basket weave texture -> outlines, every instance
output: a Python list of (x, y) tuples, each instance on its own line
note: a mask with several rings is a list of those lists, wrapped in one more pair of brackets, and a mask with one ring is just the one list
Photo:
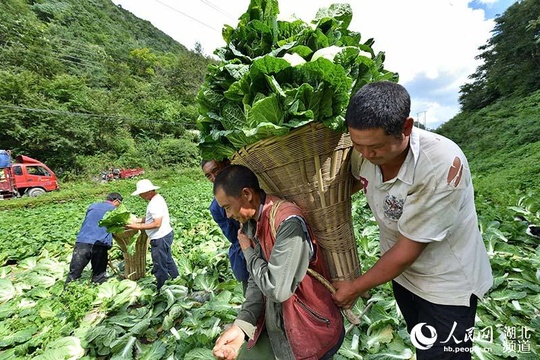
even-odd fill
[[(120, 233), (113, 234), (113, 237), (120, 247), (123, 253), (125, 266), (124, 271), (124, 278), (132, 280), (137, 280), (146, 276), (146, 259), (148, 246), (150, 241), (145, 231), (141, 231), (130, 229), (131, 230), (126, 230)], [(132, 241), (136, 241), (134, 252), (130, 253), (128, 249)], [(137, 238), (134, 240), (133, 237), (138, 233)]]
[(353, 280), (360, 275), (360, 267), (352, 222), (351, 203), (351, 194), (352, 178), (350, 172), (350, 156), (352, 149), (352, 143), (349, 136), (329, 129), (320, 123), (311, 123), (282, 136), (277, 136), (258, 141), (237, 151), (231, 159), (231, 163), (247, 166), (257, 175), (261, 186), (266, 192), (295, 203), (301, 208), (321, 247), (329, 268), (332, 281), (348, 281)]

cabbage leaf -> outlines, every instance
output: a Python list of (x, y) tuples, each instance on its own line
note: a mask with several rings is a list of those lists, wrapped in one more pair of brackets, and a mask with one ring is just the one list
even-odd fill
[(278, 20), (279, 9), (277, 0), (252, 0), (247, 10), (240, 18), (236, 28), (226, 25), (222, 32), (226, 45), (213, 53), (219, 57), (218, 63), (210, 65), (197, 95), (199, 114), (197, 124), (200, 134), (199, 149), (203, 158), (219, 160), (230, 157), (241, 148), (268, 137), (285, 135), (293, 129), (314, 121), (321, 122), (329, 128), (338, 131), (345, 131), (344, 116), (350, 97), (361, 87), (370, 82), (382, 80), (398, 81), (397, 74), (384, 69), (384, 53), (373, 51), (373, 38), (361, 43), (361, 34), (348, 29), (352, 16), (352, 10), (349, 4), (334, 4), (319, 10), (310, 24), (296, 18), (291, 21)]
[(125, 230), (125, 226), (129, 223), (131, 217), (131, 213), (127, 209), (124, 204), (120, 204), (117, 208), (110, 211), (106, 212), (102, 219), (98, 223), (98, 225), (106, 228), (108, 232), (113, 234), (122, 232)]

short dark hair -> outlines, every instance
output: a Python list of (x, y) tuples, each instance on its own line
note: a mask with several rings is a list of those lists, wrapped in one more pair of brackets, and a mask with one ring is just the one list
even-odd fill
[(208, 162), (214, 161), (217, 163), (222, 165), (223, 167), (231, 165), (230, 164), (230, 160), (225, 158), (226, 159), (220, 160), (213, 160), (215, 159), (205, 160), (206, 159), (201, 160), (201, 165), (200, 163), (201, 168), (205, 166)]
[(409, 117), (411, 104), (410, 96), (406, 89), (401, 85), (390, 81), (381, 81), (368, 84), (359, 89), (351, 99), (347, 108), (345, 119), (347, 126), (358, 130), (377, 128), (383, 128), (387, 135), (393, 135), (397, 136), (401, 135), (405, 121)]
[(106, 199), (108, 201), (112, 201), (110, 202), (117, 200), (122, 203), (123, 199), (122, 195), (116, 192), (111, 192), (113, 193), (109, 193)]
[(250, 188), (256, 191), (261, 190), (257, 176), (247, 167), (242, 165), (230, 165), (222, 170), (216, 177), (214, 181), (213, 190), (214, 195), (216, 194), (218, 189), (222, 188), (226, 196), (240, 197), (243, 188)]

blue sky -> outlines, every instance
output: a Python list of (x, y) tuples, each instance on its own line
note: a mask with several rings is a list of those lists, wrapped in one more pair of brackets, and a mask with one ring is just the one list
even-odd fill
[[(517, 0), (339, 0), (335, 1), (323, 0), (298, 1), (279, 1), (281, 19), (296, 17), (308, 22), (312, 20), (319, 8), (326, 7), (335, 2), (345, 2), (351, 5), (353, 12), (353, 19), (349, 28), (362, 34), (363, 39), (374, 38), (374, 51), (382, 51), (386, 54), (385, 68), (400, 74), (400, 82), (410, 91), (412, 103), (411, 116), (432, 129), (449, 120), (459, 112), (459, 89), (480, 64), (475, 58), (479, 53), (478, 48), (486, 43), (491, 36), (495, 17), (503, 12)], [(139, 17), (149, 21), (155, 26), (188, 48), (193, 49), (196, 42), (200, 43), (207, 54), (212, 54), (216, 48), (225, 45), (220, 31), (225, 23), (236, 27), (238, 17), (244, 13), (249, 4), (249, 0), (192, 0), (188, 2), (173, 0), (111, 0)]]
[(515, 0), (511, 0), (489, 1), (481, 1), (475, 0), (469, 3), (469, 7), (473, 9), (480, 9), (484, 10), (487, 18), (493, 18), (503, 14), (506, 9), (517, 1)]

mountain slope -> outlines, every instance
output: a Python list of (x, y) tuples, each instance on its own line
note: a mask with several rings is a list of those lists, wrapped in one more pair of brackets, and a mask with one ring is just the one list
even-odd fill
[(438, 128), (437, 132), (452, 139), (462, 147), (468, 158), (474, 175), (476, 187), (490, 194), (495, 199), (508, 204), (508, 195), (515, 197), (526, 192), (532, 192), (540, 193), (540, 184), (538, 180), (540, 172), (540, 91), (536, 91), (529, 96), (503, 100), (477, 111), (460, 113), (450, 121)]
[[(148, 22), (140, 19), (108, 0), (32, 0), (5, 0), (0, 3), (0, 126), (4, 130), (0, 134), (0, 147), (37, 157), (55, 168), (60, 167), (79, 173), (90, 163), (96, 162), (108, 167), (113, 160), (117, 166), (160, 166), (162, 155), (153, 160), (141, 154), (158, 152), (161, 139), (182, 137), (187, 126), (194, 123), (197, 116), (195, 96), (211, 60), (198, 53), (191, 52)], [(172, 161), (184, 161), (178, 158)]]

